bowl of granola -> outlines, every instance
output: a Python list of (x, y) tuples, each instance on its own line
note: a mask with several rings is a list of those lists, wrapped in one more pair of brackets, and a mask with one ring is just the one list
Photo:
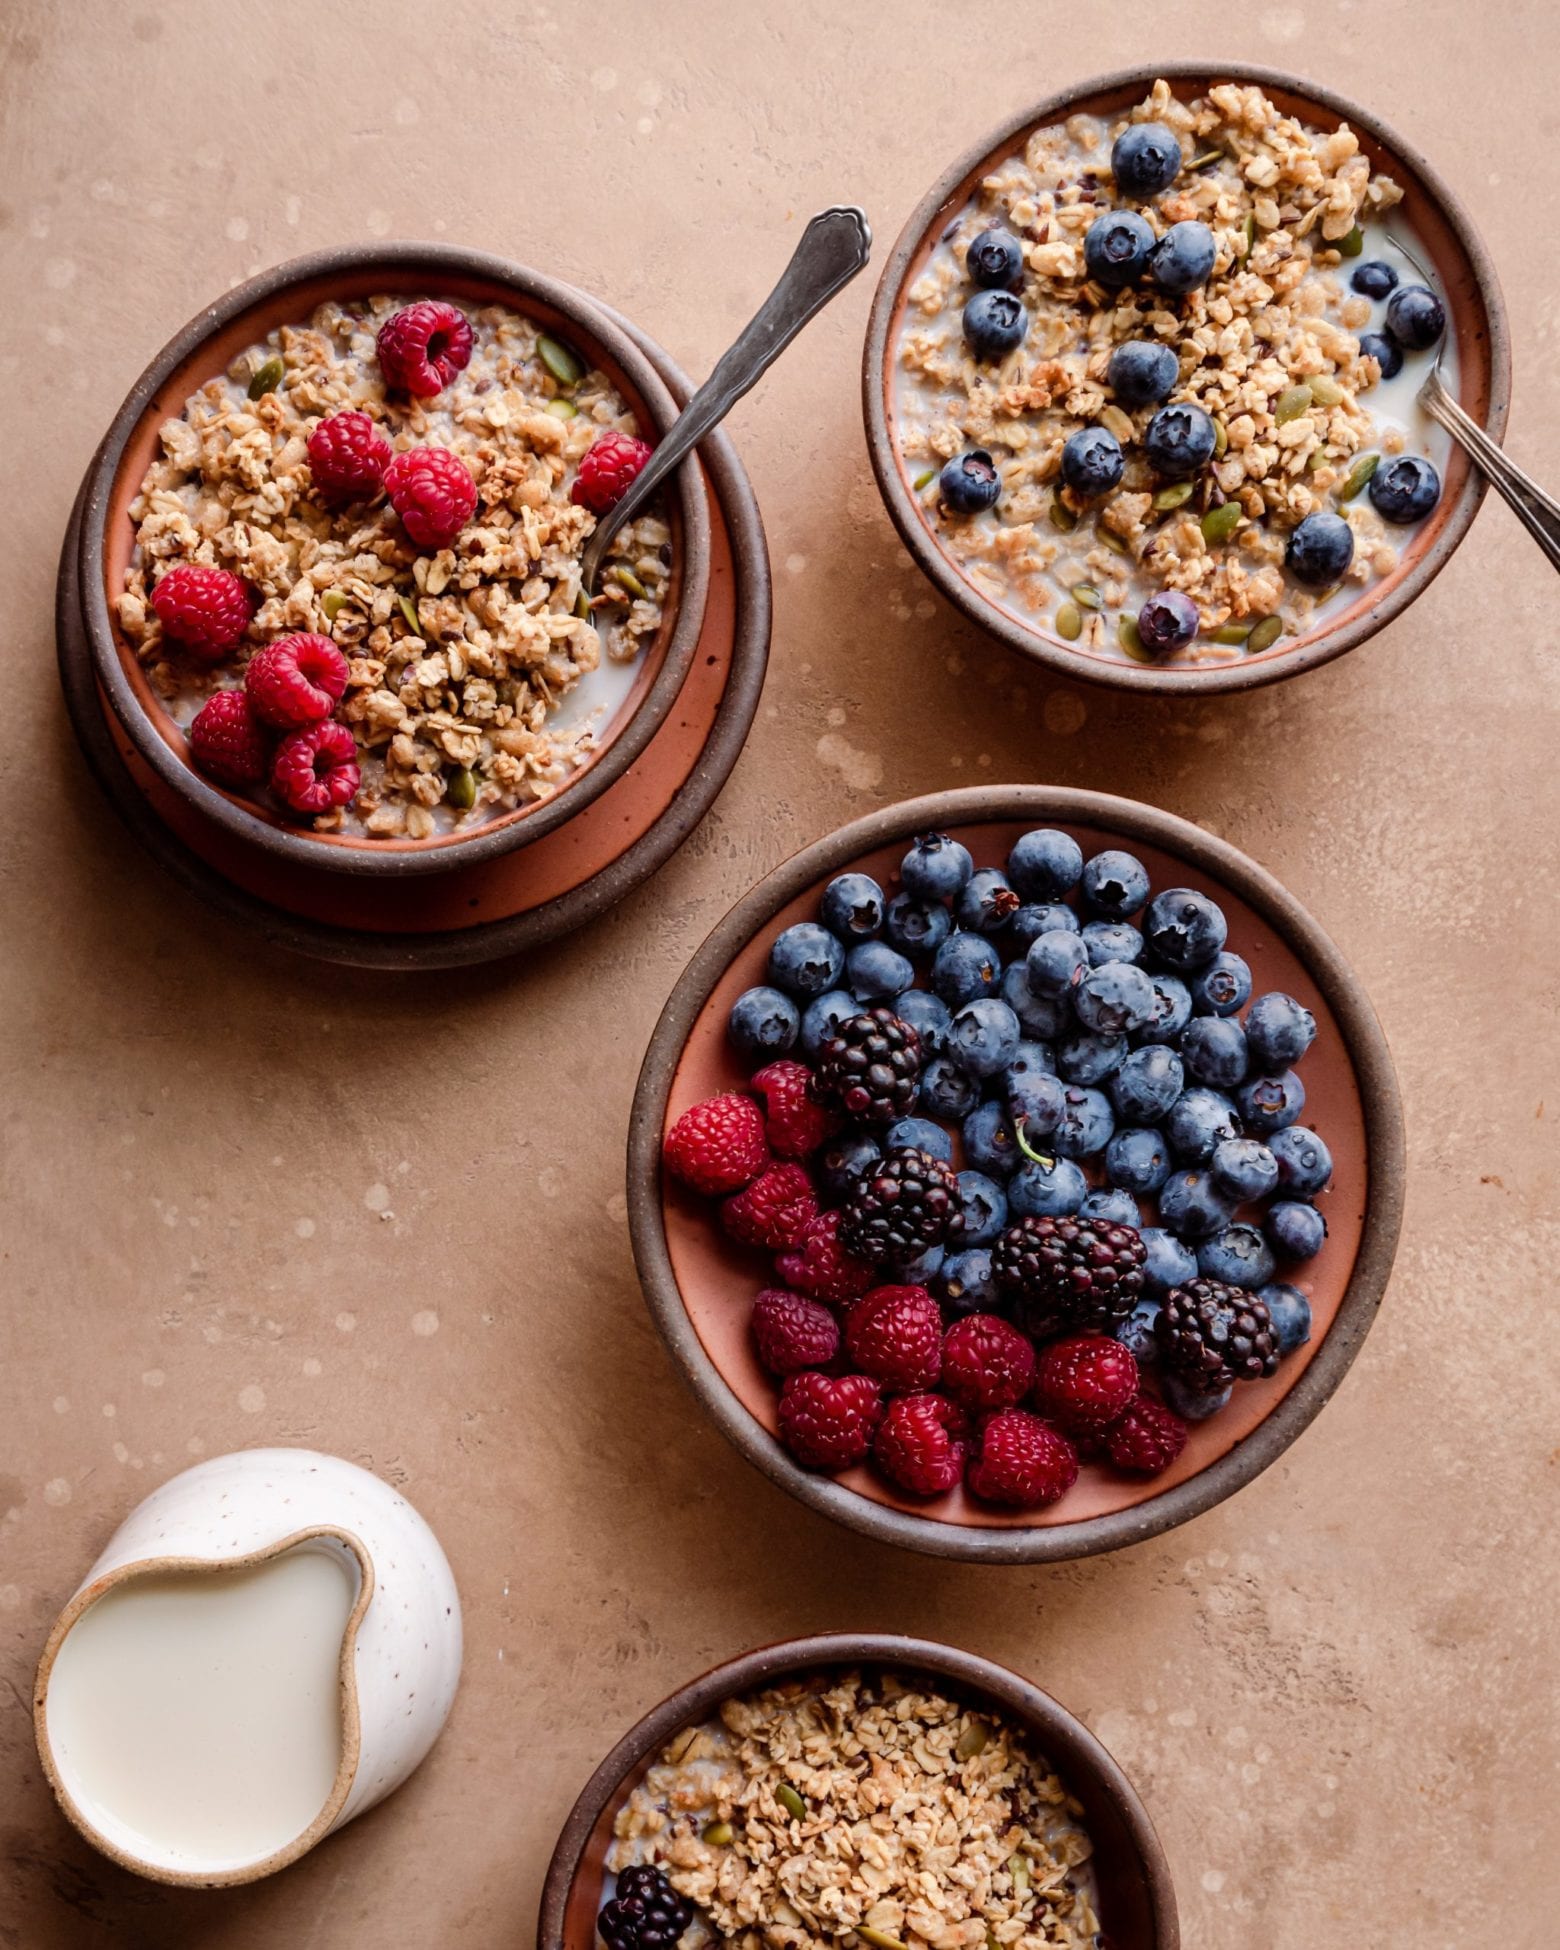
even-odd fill
[(1426, 588), (1466, 533), (1485, 492), (1482, 478), (1417, 402), (1432, 367), (1497, 442), (1507, 424), (1510, 341), (1495, 269), (1464, 211), (1429, 164), (1372, 114), (1328, 90), (1263, 68), (1170, 64), (1091, 80), (1024, 112), (951, 166), (913, 212), (885, 266), (870, 319), (862, 375), (872, 465), (892, 519), (916, 562), (953, 604), (1009, 647), (1070, 676), (1130, 690), (1211, 692), (1251, 688), (1319, 665), (1367, 640)]
[(586, 295), (540, 274), (464, 248), (392, 245), (325, 252), (285, 264), (230, 292), (173, 338), (132, 390), (97, 454), (84, 491), (79, 564), (82, 616), (105, 705), (139, 755), (207, 818), (248, 843), (301, 865), (359, 875), (430, 874), (494, 857), (541, 838), (610, 786), (647, 747), (687, 678), (703, 621), (711, 560), (708, 501), (694, 464), (615, 541), (595, 593), (581, 589), (580, 558), (594, 524), (677, 413), (672, 396), (640, 347)]
[(935, 1642), (884, 1634), (831, 1634), (778, 1644), (725, 1663), (673, 1694), (620, 1740), (585, 1786), (563, 1828), (543, 1887), (539, 1950), (630, 1949), (841, 1942), (851, 1950), (981, 1950), (994, 1941), (1028, 1950), (1177, 1950), (1180, 1936), (1168, 1864), (1146, 1811), (1122, 1771), (1082, 1722), (1041, 1689), (991, 1660)]

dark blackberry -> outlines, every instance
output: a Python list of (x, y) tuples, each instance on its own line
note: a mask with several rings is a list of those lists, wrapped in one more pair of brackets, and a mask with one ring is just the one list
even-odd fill
[(839, 1228), (840, 1241), (853, 1256), (873, 1264), (907, 1261), (945, 1241), (961, 1203), (957, 1177), (951, 1165), (911, 1145), (890, 1152), (879, 1166), (863, 1174), (843, 1211)]
[(662, 1872), (651, 1865), (634, 1865), (618, 1873), (616, 1896), (601, 1909), (596, 1927), (609, 1950), (672, 1950), (694, 1919), (692, 1906), (678, 1895)]
[(1109, 1331), (1130, 1316), (1143, 1290), (1146, 1253), (1139, 1230), (1129, 1225), (1069, 1215), (1053, 1217), (1026, 1216), (1003, 1232), (993, 1249), (993, 1275), (998, 1286), (1017, 1298), (1020, 1324), (1037, 1339), (1093, 1328)]
[(1235, 1381), (1265, 1378), (1276, 1371), (1280, 1357), (1279, 1342), (1266, 1304), (1255, 1294), (1212, 1278), (1197, 1278), (1169, 1292), (1155, 1327), (1165, 1368), (1189, 1386), (1207, 1392), (1218, 1391)]
[(881, 1126), (911, 1113), (915, 1107), (922, 1062), (919, 1033), (885, 1007), (875, 1007), (844, 1020), (821, 1045), (813, 1086), (818, 1098), (856, 1122)]

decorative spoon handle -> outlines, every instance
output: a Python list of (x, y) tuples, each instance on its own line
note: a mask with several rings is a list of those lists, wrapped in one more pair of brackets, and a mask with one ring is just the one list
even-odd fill
[(864, 212), (854, 205), (827, 209), (812, 218), (777, 285), (657, 446), (651, 458), (616, 506), (599, 521), (582, 560), (582, 581), (587, 592), (593, 592), (603, 556), (613, 536), (697, 444), (753, 386), (808, 321), (869, 262), (872, 235)]
[(1452, 397), (1435, 368), (1421, 387), (1419, 398), (1428, 413), (1457, 440), (1527, 528), (1553, 566), (1560, 570), (1560, 506), (1502, 451)]

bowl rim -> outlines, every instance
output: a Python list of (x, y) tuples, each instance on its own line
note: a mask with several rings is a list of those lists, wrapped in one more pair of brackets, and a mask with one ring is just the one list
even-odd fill
[(392, 878), (440, 872), (492, 858), (541, 838), (607, 789), (641, 755), (676, 702), (696, 651), (707, 599), (711, 549), (709, 518), (697, 457), (691, 454), (676, 475), (683, 540), (682, 587), (660, 668), (636, 710), (598, 758), (520, 816), (490, 822), (466, 836), (377, 844), (323, 845), (319, 836), (270, 822), (201, 776), (170, 747), (137, 698), (125, 671), (105, 589), (106, 524), (126, 446), (163, 384), (208, 341), (249, 309), (332, 274), (360, 276), (380, 268), (396, 281), (423, 272), (431, 283), (452, 277), (506, 287), (521, 312), (529, 301), (556, 310), (582, 338), (600, 347), (631, 380), (662, 438), (680, 410), (652, 361), (617, 320), (579, 288), (506, 258), (456, 245), (407, 241), (373, 245), (335, 246), (284, 261), (231, 289), (185, 324), (147, 365), (119, 408), (90, 464), (84, 491), (79, 550), (80, 604), (94, 667), (126, 736), (166, 784), (193, 800), (202, 813), (243, 841), (316, 870)]
[(1198, 668), (1143, 666), (1087, 656), (1032, 629), (985, 597), (936, 543), (902, 478), (885, 406), (893, 321), (907, 271), (934, 219), (970, 175), (1026, 131), (1062, 119), (1087, 97), (1165, 80), (1173, 83), (1232, 81), (1283, 90), (1340, 118), (1409, 165), (1467, 258), (1489, 327), (1490, 407), (1484, 430), (1499, 445), (1508, 424), (1511, 387), (1510, 329), (1493, 259), (1459, 199), (1417, 147), (1350, 98), (1296, 74), (1258, 64), (1183, 59), (1118, 69), (1073, 83), (1009, 118), (948, 166), (913, 209), (885, 260), (869, 316), (863, 351), (862, 393), (868, 452), (880, 493), (898, 534), (918, 567), (962, 614), (1011, 649), (1051, 672), (1109, 689), (1179, 696), (1241, 692), (1316, 669), (1364, 642), (1394, 619), (1429, 586), (1462, 542), (1484, 498), (1488, 482), (1472, 465), (1437, 540), (1384, 598), (1353, 620), (1287, 652), (1274, 651), (1244, 662)]
[(675, 1732), (737, 1694), (807, 1669), (858, 1664), (925, 1671), (985, 1696), (1038, 1732), (1047, 1757), (1064, 1777), (1086, 1774), (1114, 1806), (1142, 1868), (1155, 1931), (1153, 1950), (1179, 1950), (1181, 1938), (1172, 1877), (1165, 1851), (1148, 1813), (1126, 1773), (1085, 1723), (1044, 1689), (1004, 1664), (944, 1642), (891, 1633), (833, 1632), (780, 1640), (720, 1663), (671, 1693), (624, 1734), (590, 1775), (565, 1819), (545, 1876), (538, 1921), (537, 1950), (564, 1950), (567, 1905), (590, 1837), (605, 1808), (632, 1770)]
[[(1173, 813), (1114, 795), (1051, 785), (998, 785), (945, 791), (886, 807), (824, 836), (778, 866), (731, 908), (695, 953), (667, 999), (646, 1051), (632, 1106), (627, 1152), (627, 1198), (632, 1247), (648, 1309), (685, 1380), (728, 1440), (772, 1482), (809, 1507), (864, 1535), (928, 1555), (988, 1563), (1062, 1562), (1145, 1541), (1204, 1513), (1255, 1477), (1296, 1440), (1340, 1385), (1373, 1322), (1388, 1280), (1400, 1232), (1405, 1195), (1406, 1153), (1400, 1093), (1387, 1041), (1359, 979), (1308, 910), (1272, 874), (1234, 846)], [(684, 1306), (667, 1244), (661, 1177), (661, 1143), (670, 1091), (691, 1029), (734, 957), (779, 910), (813, 883), (879, 846), (946, 826), (1023, 821), (1090, 825), (1161, 848), (1224, 883), (1256, 909), (1303, 961), (1335, 1016), (1358, 1084), (1370, 1167), (1360, 1247), (1332, 1325), (1296, 1383), (1251, 1434), (1186, 1481), (1129, 1508), (1066, 1524), (982, 1528), (925, 1517), (877, 1503), (831, 1478), (802, 1469), (744, 1407), (702, 1345)]]

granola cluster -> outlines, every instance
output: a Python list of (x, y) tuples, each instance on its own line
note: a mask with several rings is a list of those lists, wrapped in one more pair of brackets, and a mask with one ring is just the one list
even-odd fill
[(1017, 1730), (902, 1676), (849, 1674), (836, 1680), (797, 1681), (725, 1703), (717, 1721), (680, 1734), (619, 1813), (609, 1868), (653, 1861), (698, 1912), (683, 1950), (717, 1942), (746, 1950), (813, 1950), (855, 1941), (855, 1950), (1093, 1950), (1098, 1932), (1080, 1807)]
[[(351, 674), (339, 713), (358, 742), (363, 782), (354, 804), (315, 818), (313, 828), (418, 839), (547, 797), (585, 760), (596, 738), (588, 714), (564, 727), (553, 723), (558, 706), (602, 661), (630, 664), (661, 627), (672, 562), (669, 527), (655, 512), (637, 517), (615, 539), (594, 609), (580, 589), (580, 559), (596, 518), (569, 498), (577, 463), (603, 429), (636, 430), (627, 405), (608, 380), (519, 314), (494, 305), (469, 311), (476, 345), (467, 368), (433, 401), (386, 393), (375, 357), (376, 331), (402, 299), (323, 304), (307, 325), (281, 327), (194, 394), (160, 430), (161, 447), (131, 508), (138, 546), (117, 605), (119, 623), (158, 692), (184, 724), (223, 676), (197, 667), (164, 637), (149, 598), (156, 579), (177, 562), (218, 565), (243, 579), (257, 605), (239, 657), (282, 634), (307, 631), (329, 637), (347, 654)], [(450, 548), (420, 552), (383, 498), (334, 508), (314, 491), (305, 441), (320, 419), (349, 407), (369, 413), (396, 450), (434, 444), (458, 453), (477, 483), (477, 510)]]
[[(1161, 79), (1128, 116), (1109, 122), (1082, 115), (1035, 133), (1024, 149), (989, 173), (910, 291), (899, 351), (900, 452), (943, 543), (992, 600), (1052, 617), (1061, 592), (1081, 583), (1100, 599), (1082, 616), (1081, 642), (1100, 649), (1118, 640), (1107, 615), (1151, 587), (1182, 589), (1197, 603), (1205, 637), (1238, 632), (1281, 612), (1284, 628), (1298, 628), (1319, 598), (1286, 586), (1282, 570), (1287, 533), (1310, 512), (1339, 507), (1356, 534), (1349, 579), (1361, 583), (1391, 571), (1397, 556), (1375, 511), (1337, 498), (1362, 450), (1402, 451), (1401, 432), (1376, 426), (1368, 397), (1381, 372), (1355, 335), (1370, 319), (1370, 301), (1349, 292), (1342, 266), (1359, 249), (1361, 233), (1402, 199), (1399, 186), (1373, 171), (1349, 127), (1322, 134), (1283, 114), (1259, 87), (1225, 83), (1187, 104)], [(1210, 282), (1177, 302), (1144, 287), (1110, 291), (1086, 276), (1083, 235), (1111, 203), (1110, 146), (1125, 125), (1149, 120), (1167, 125), (1181, 137), (1186, 164), (1153, 213), (1162, 226), (1197, 218), (1213, 231), (1218, 251)], [(1159, 493), (1139, 444), (1154, 407), (1125, 410), (1105, 380), (1113, 348), (1131, 339), (1163, 341), (1177, 352), (1181, 373), (1170, 398), (1197, 402), (1215, 419), (1216, 455), (1198, 484)], [(972, 238), (999, 221), (1023, 242), (1027, 343), (998, 367), (976, 363), (960, 337), (965, 255)], [(1081, 502), (1058, 481), (1065, 439), (1091, 421), (1109, 428), (1130, 456), (1120, 486), (1099, 504)], [(972, 444), (998, 456), (1002, 483), (1000, 519), (965, 520), (940, 509), (933, 469)], [(1193, 661), (1238, 657), (1240, 644), (1197, 641), (1185, 655)], [(1231, 502), (1238, 508), (1207, 538), (1202, 518)]]

